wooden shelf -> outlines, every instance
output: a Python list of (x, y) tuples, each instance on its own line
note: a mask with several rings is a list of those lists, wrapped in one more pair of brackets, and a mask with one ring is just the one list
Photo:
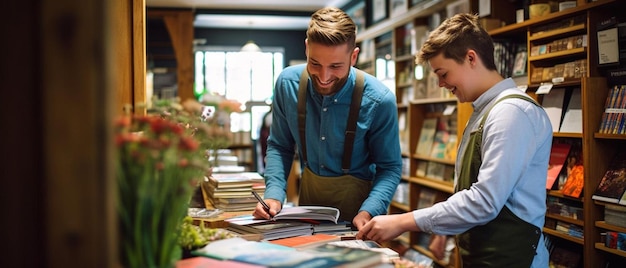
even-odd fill
[(532, 35), (527, 39), (530, 41), (536, 41), (545, 39), (554, 38), (567, 35), (570, 35), (577, 32), (584, 32), (586, 29), (585, 24), (578, 24), (580, 25), (576, 25), (569, 27), (561, 29), (558, 29), (550, 31), (538, 33)]
[(596, 223), (595, 223), (597, 227), (607, 230), (612, 231), (624, 233), (626, 233), (626, 228), (609, 224), (608, 224), (604, 221), (596, 221)]
[(547, 213), (546, 216), (548, 218), (554, 219), (565, 222), (578, 225), (580, 226), (584, 226), (584, 221), (580, 219), (576, 219), (568, 217), (565, 217), (560, 215)]
[(544, 233), (570, 241), (582, 245), (584, 244), (584, 240), (580, 238), (572, 236), (566, 233), (559, 231), (547, 228), (543, 228)]
[(425, 186), (439, 191), (451, 194), (454, 193), (454, 187), (452, 182), (447, 182), (434, 179), (425, 178), (411, 177), (409, 180), (410, 182)]
[(540, 61), (551, 60), (561, 58), (578, 56), (583, 55), (588, 51), (585, 47), (580, 47), (582, 48), (578, 48), (561, 51), (553, 52), (545, 54), (534, 56), (529, 56), (528, 60), (530, 61), (528, 62), (536, 62)]
[(620, 256), (626, 258), (626, 251), (619, 250), (606, 247), (603, 243), (595, 243), (595, 248), (612, 254)]

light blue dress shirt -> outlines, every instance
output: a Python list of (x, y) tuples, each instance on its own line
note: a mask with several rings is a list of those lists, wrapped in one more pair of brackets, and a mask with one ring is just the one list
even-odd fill
[[(475, 226), (485, 224), (494, 219), (505, 205), (518, 217), (542, 229), (545, 221), (546, 205), (546, 184), (548, 164), (552, 141), (552, 127), (546, 112), (541, 108), (525, 100), (512, 98), (501, 102), (492, 109), (484, 125), (481, 155), (482, 163), (478, 175), (478, 181), (468, 189), (456, 193), (444, 202), (438, 203), (431, 207), (414, 211), (413, 215), (418, 227), (425, 232), (449, 235), (455, 235), (466, 231)], [(501, 97), (510, 94), (523, 94), (510, 77), (495, 85), (473, 102), (473, 112), (466, 127), (456, 160), (456, 166), (460, 167), (464, 151), (467, 146), (466, 141), (472, 131), (476, 130), (482, 117), (493, 103)], [(539, 242), (537, 253), (533, 261), (532, 267), (548, 267), (548, 252), (542, 235)], [(461, 169), (457, 168), (455, 174), (455, 183)]]
[[(359, 114), (349, 174), (361, 179), (373, 181), (373, 188), (368, 197), (361, 206), (359, 211), (366, 210), (373, 216), (387, 213), (388, 206), (400, 180), (402, 165), (399, 136), (396, 96), (383, 84), (373, 76), (366, 74), (362, 102)], [(356, 77), (356, 69), (351, 68), (348, 80), (341, 90), (330, 96), (322, 96), (313, 89), (310, 80), (307, 89), (306, 142), (308, 166), (313, 173), (322, 176), (338, 176), (345, 175), (341, 168), (347, 119)], [(266, 183), (265, 197), (285, 201), (286, 193), (286, 179), (289, 174), (296, 146), (300, 154), (301, 143), (298, 130), (297, 100), (300, 74), (305, 69), (305, 64), (285, 68), (276, 81), (273, 103), (273, 121), (270, 131), (266, 160), (267, 166), (264, 174)]]

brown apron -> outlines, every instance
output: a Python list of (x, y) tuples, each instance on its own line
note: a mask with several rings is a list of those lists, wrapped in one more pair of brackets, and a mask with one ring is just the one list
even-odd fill
[(305, 133), (306, 126), (306, 95), (309, 75), (305, 68), (300, 78), (298, 104), (299, 130), (301, 145), (301, 154), (304, 167), (300, 184), (299, 197), (299, 205), (317, 205), (334, 207), (340, 209), (340, 220), (351, 221), (357, 215), (362, 204), (369, 195), (372, 182), (360, 179), (348, 174), (350, 167), (353, 144), (355, 136), (356, 126), (363, 91), (364, 77), (360, 70), (357, 70), (357, 77), (349, 114), (344, 145), (344, 155), (342, 161), (342, 168), (344, 175), (340, 176), (330, 177), (320, 176), (315, 174), (308, 168)]
[[(462, 261), (462, 267), (466, 268), (471, 267), (504, 267), (511, 268), (515, 267), (524, 268), (530, 267), (534, 258), (541, 234), (541, 229), (521, 219), (512, 212), (508, 207), (504, 206), (498, 216), (493, 220), (484, 225), (474, 227), (457, 236), (457, 240)], [(481, 155), (481, 146), (483, 125), (490, 110), (483, 117), (478, 129), (470, 134), (469, 141), (463, 157), (462, 165), (455, 191), (469, 189), (471, 185), (477, 181), (478, 171), (482, 162)], [(513, 94), (503, 97), (496, 102), (490, 109), (503, 99), (512, 98), (521, 98), (538, 105), (533, 100), (522, 95)]]

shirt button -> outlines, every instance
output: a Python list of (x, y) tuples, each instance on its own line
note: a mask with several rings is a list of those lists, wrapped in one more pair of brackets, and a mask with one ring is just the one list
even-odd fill
[(321, 169), (325, 169), (325, 166), (323, 165), (320, 166)]
[(323, 108), (323, 110), (325, 113), (328, 109), (329, 108)]
[(336, 99), (332, 100), (336, 103), (339, 101)]
[(325, 136), (322, 136), (321, 139), (323, 142), (325, 140)]

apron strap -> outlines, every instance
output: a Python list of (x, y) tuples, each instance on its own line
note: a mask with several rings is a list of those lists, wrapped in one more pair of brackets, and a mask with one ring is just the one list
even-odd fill
[(361, 70), (357, 70), (356, 74), (356, 82), (352, 97), (349, 116), (346, 128), (345, 135), (344, 150), (344, 154), (342, 162), (342, 169), (345, 175), (347, 174), (350, 168), (356, 129), (357, 122), (359, 114), (360, 107), (363, 94), (364, 80), (364, 76)]
[[(345, 133), (344, 152), (342, 160), (342, 171), (346, 174), (348, 173), (351, 165), (351, 161), (358, 117), (362, 99), (364, 86), (364, 73), (360, 70), (356, 69), (356, 82), (352, 97), (349, 115)], [(299, 123), (298, 127), (301, 144), (302, 160), (305, 166), (308, 164), (307, 157), (305, 134), (306, 126), (306, 94), (309, 75), (305, 67), (302, 73), (299, 81), (298, 104), (298, 119)]]
[(306, 94), (309, 76), (309, 75), (305, 67), (302, 73), (299, 81), (298, 104), (298, 122), (299, 122), (298, 126), (300, 141), (302, 146), (301, 147), (302, 163), (306, 166), (308, 165), (307, 158), (306, 142), (305, 138), (306, 122)]

